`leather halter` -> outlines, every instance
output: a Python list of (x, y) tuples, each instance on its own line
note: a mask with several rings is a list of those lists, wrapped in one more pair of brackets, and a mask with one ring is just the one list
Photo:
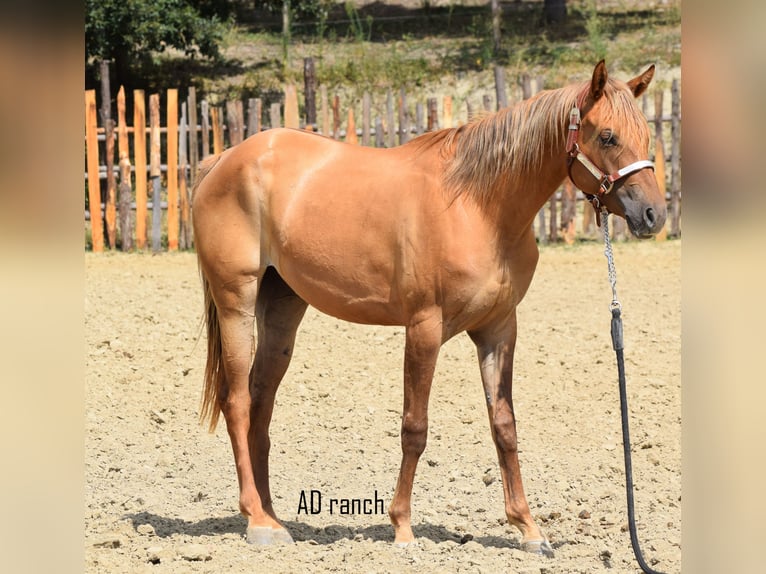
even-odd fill
[(603, 204), (602, 197), (612, 191), (615, 182), (632, 174), (647, 168), (654, 170), (654, 163), (649, 160), (640, 160), (632, 163), (610, 174), (606, 173), (596, 166), (579, 147), (577, 142), (581, 121), (580, 109), (587, 93), (585, 91), (578, 99), (570, 113), (570, 119), (566, 150), (568, 155), (568, 175), (574, 186), (579, 187), (572, 176), (572, 167), (575, 161), (579, 161), (598, 182), (599, 186), (596, 194), (589, 194), (583, 190), (587, 200), (592, 204), (597, 214), (597, 219), (600, 227), (600, 210)]

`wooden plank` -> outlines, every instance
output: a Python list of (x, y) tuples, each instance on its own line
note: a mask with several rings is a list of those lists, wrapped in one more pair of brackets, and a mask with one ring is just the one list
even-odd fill
[(524, 74), (521, 79), (522, 95), (523, 99), (529, 99), (533, 95), (531, 78), (528, 74)]
[(134, 90), (134, 153), (135, 175), (136, 201), (136, 248), (142, 250), (146, 248), (147, 240), (147, 157), (146, 134), (145, 95), (143, 90)]
[(118, 148), (120, 179), (119, 188), (119, 222), (121, 242), (121, 250), (130, 251), (133, 247), (132, 203), (131, 166), (129, 156), (129, 142), (126, 121), (126, 106), (124, 86), (120, 86), (117, 97), (118, 121)]
[(190, 86), (187, 99), (189, 132), (188, 136), (189, 140), (189, 150), (188, 157), (190, 169), (190, 174), (194, 177), (196, 176), (199, 159), (198, 117), (197, 110), (196, 89)]
[[(660, 192), (664, 197), (666, 193), (666, 179), (665, 158), (663, 138), (663, 125), (662, 121), (663, 109), (663, 89), (657, 89), (654, 94), (654, 113), (655, 135), (655, 167), (654, 171)], [(667, 226), (664, 226), (662, 230), (655, 236), (655, 241), (664, 241), (667, 237)]]
[(306, 57), (304, 60), (304, 87), (305, 109), (306, 116), (305, 121), (306, 125), (315, 126), (317, 121), (316, 108), (316, 85), (317, 85), (314, 61), (312, 57)]
[(124, 86), (121, 86), (118, 92), (117, 99), (118, 121), (118, 157), (129, 157), (129, 143), (128, 132), (126, 122), (126, 102)]
[(505, 78), (505, 71), (503, 67), (495, 64), (494, 69), (494, 74), (496, 93), (497, 111), (508, 106), (508, 101), (506, 93)]
[(369, 92), (364, 92), (362, 103), (363, 122), (362, 127), (362, 146), (369, 146), (371, 141), (371, 98)]
[(297, 93), (296, 86), (292, 84), (288, 84), (285, 88), (285, 127), (288, 128), (298, 129), (300, 125)]
[(487, 112), (492, 111), (492, 105), (491, 96), (488, 94), (484, 94), (482, 100), (483, 109)]
[(400, 95), (398, 101), (399, 143), (401, 145), (405, 143), (409, 140), (409, 125), (407, 108), (406, 93), (405, 89), (403, 86), (400, 91)]
[(178, 251), (180, 221), (179, 217), (178, 172), (178, 89), (167, 89), (167, 166), (167, 221), (168, 251)]
[(416, 135), (422, 135), (424, 132), (424, 123), (425, 119), (424, 106), (422, 102), (416, 102)]
[(349, 107), (347, 121), (346, 138), (345, 140), (347, 143), (357, 145), (358, 143), (358, 137), (357, 137), (353, 107)]
[(179, 191), (180, 224), (179, 249), (187, 249), (191, 248), (192, 242), (191, 240), (192, 234), (190, 223), (190, 202), (187, 175), (188, 163), (187, 144), (189, 132), (187, 116), (187, 103), (183, 102), (181, 108), (181, 120), (179, 124), (179, 136), (178, 169)]
[(206, 100), (202, 100), (201, 105), (201, 131), (202, 153), (202, 158), (205, 159), (210, 155), (210, 147), (209, 134), (210, 130), (209, 109), (209, 105)]
[(556, 243), (558, 240), (558, 201), (557, 192), (554, 192), (549, 201), (550, 218), (549, 221), (549, 239), (552, 243)]
[(247, 136), (249, 137), (260, 132), (261, 128), (262, 102), (261, 98), (250, 98), (248, 101), (248, 123)]
[(386, 107), (386, 120), (387, 142), (389, 148), (395, 147), (396, 143), (396, 133), (394, 119), (393, 95), (390, 88), (387, 92)]
[(384, 131), (382, 119), (378, 116), (376, 116), (375, 123), (375, 147), (380, 148), (385, 147), (384, 138)]
[(671, 87), (671, 105), (672, 109), (671, 120), (671, 207), (670, 211), (671, 219), (671, 225), (670, 234), (674, 237), (679, 237), (681, 233), (680, 221), (681, 215), (681, 176), (680, 171), (681, 167), (680, 158), (681, 149), (680, 147), (681, 129), (680, 122), (681, 118), (680, 99), (680, 84), (678, 79), (673, 79)]
[(564, 182), (562, 198), (562, 207), (561, 226), (564, 242), (568, 245), (572, 245), (576, 238), (576, 229), (575, 225), (576, 213), (576, 188), (568, 177)]
[(111, 97), (110, 84), (109, 61), (101, 60), (99, 64), (100, 70), (101, 95), (102, 99), (100, 113), (101, 119), (105, 132), (105, 156), (107, 189), (105, 207), (105, 219), (108, 243), (111, 249), (115, 249), (116, 245), (116, 181), (114, 175), (114, 123), (111, 116)]
[(97, 113), (96, 94), (95, 90), (86, 90), (85, 94), (87, 169), (88, 173), (88, 194), (90, 215), (92, 248), (94, 252), (100, 253), (104, 251), (103, 223), (101, 211), (101, 197), (99, 171), (99, 158), (97, 132)]
[(439, 129), (438, 117), (438, 104), (436, 98), (427, 98), (427, 131), (433, 131)]
[(321, 126), (322, 134), (326, 136), (326, 137), (330, 137), (330, 124), (329, 107), (327, 89), (325, 85), (321, 85), (320, 88), (321, 112)]
[(583, 209), (583, 221), (582, 232), (585, 237), (595, 237), (596, 233), (595, 224), (595, 213), (591, 204), (586, 201), (582, 201)]
[(240, 117), (238, 111), (237, 103), (241, 104), (240, 100), (230, 100), (226, 102), (226, 117), (228, 130), (229, 142), (230, 146), (236, 145), (242, 142), (244, 138), (244, 128), (240, 121)]
[(120, 182), (119, 185), (119, 207), (118, 211), (120, 228), (121, 250), (126, 252), (133, 250), (132, 229), (132, 221), (133, 217), (132, 204), (132, 190), (130, 182), (131, 178), (131, 165), (128, 155), (121, 155), (119, 163)]
[(160, 128), (160, 103), (159, 94), (150, 94), (149, 102), (150, 106), (150, 174), (152, 185), (152, 251), (155, 253), (160, 251), (161, 247), (161, 225), (162, 221), (161, 204), (161, 140), (159, 126)]
[(271, 129), (281, 127), (281, 104), (278, 102), (273, 102), (270, 107), (270, 125)]
[(452, 105), (453, 101), (451, 96), (448, 95), (443, 97), (443, 122), (441, 126), (443, 128), (453, 128), (453, 110)]
[(220, 107), (218, 106), (211, 106), (210, 110), (212, 133), (213, 131), (213, 154), (216, 155), (222, 153), (224, 149), (224, 139), (223, 120)]

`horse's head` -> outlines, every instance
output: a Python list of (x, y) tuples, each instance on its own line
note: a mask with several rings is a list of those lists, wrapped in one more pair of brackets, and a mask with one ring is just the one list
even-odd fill
[(644, 73), (626, 83), (608, 79), (603, 59), (595, 68), (590, 85), (580, 95), (578, 106), (582, 111), (582, 119), (572, 135), (572, 144), (569, 150), (570, 162), (570, 176), (577, 186), (587, 194), (595, 196), (609, 211), (625, 218), (632, 233), (638, 237), (649, 237), (659, 232), (665, 223), (667, 211), (665, 198), (658, 187), (652, 164), (648, 159), (650, 131), (645, 118), (635, 101), (647, 88), (654, 74), (654, 66), (649, 67)]

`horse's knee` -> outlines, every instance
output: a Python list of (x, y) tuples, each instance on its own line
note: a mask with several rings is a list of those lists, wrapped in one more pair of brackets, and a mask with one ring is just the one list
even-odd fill
[(416, 419), (406, 414), (403, 419), (401, 431), (401, 439), (403, 452), (419, 456), (423, 453), (426, 447), (427, 441), (428, 423), (427, 419)]

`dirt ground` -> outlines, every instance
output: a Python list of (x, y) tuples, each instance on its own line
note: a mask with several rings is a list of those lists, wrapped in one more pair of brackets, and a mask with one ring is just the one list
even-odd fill
[[(616, 367), (609, 335), (609, 288), (602, 244), (592, 243), (543, 249), (533, 285), (520, 308), (514, 388), (522, 472), (530, 507), (555, 548), (555, 559), (536, 557), (519, 550), (519, 533), (505, 522), (498, 464), (489, 431), (474, 348), (464, 333), (442, 348), (431, 396), (429, 442), (417, 471), (413, 499), (413, 525), (418, 544), (404, 549), (392, 546), (393, 531), (385, 514), (329, 514), (329, 499), (383, 499), (386, 509), (394, 489), (400, 458), (399, 438), (403, 329), (349, 325), (309, 310), (299, 333), (292, 365), (280, 389), (272, 425), (271, 476), (276, 509), (297, 542), (291, 546), (256, 548), (244, 543), (245, 520), (238, 514), (236, 474), (224, 423), (212, 435), (197, 423), (206, 343), (200, 331), (201, 296), (194, 254), (86, 254), (86, 397), (85, 536), (87, 572), (171, 573), (190, 572), (479, 572), (556, 573), (637, 572), (627, 529)], [(649, 564), (665, 573), (681, 572), (681, 242), (631, 242), (615, 244), (619, 294), (623, 310), (639, 537)], [(317, 514), (299, 514), (301, 492), (323, 494), (322, 511)]]

